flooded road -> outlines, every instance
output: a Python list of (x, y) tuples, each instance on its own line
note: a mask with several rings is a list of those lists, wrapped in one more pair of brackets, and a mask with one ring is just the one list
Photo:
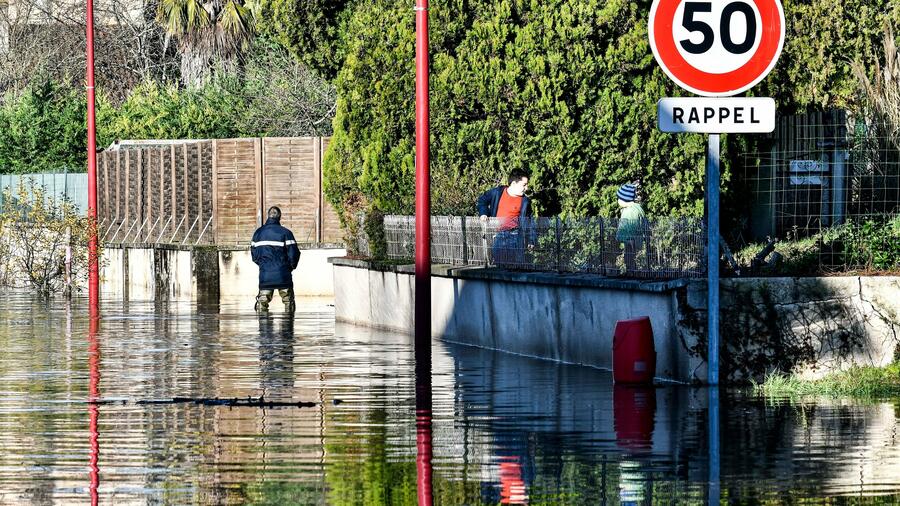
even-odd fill
[[(106, 303), (100, 325), (92, 330), (83, 301), (47, 303), (25, 295), (0, 295), (0, 504), (89, 503), (93, 495), (101, 504), (416, 504), (417, 491), (416, 382), (413, 345), (410, 337), (334, 323), (330, 301), (304, 301), (292, 319), (278, 312), (258, 317), (246, 303), (201, 308), (188, 304)], [(608, 372), (436, 342), (432, 358), (431, 479), (434, 504), (703, 504), (718, 496), (723, 503), (824, 503), (828, 497), (843, 496), (847, 503), (900, 504), (900, 402), (829, 401), (794, 403), (721, 390), (719, 440), (710, 446), (708, 389), (668, 386), (652, 389), (614, 388)]]

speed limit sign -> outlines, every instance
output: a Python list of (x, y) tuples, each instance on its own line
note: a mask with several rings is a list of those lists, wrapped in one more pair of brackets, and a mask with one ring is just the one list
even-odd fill
[(785, 25), (783, 9), (780, 0), (654, 0), (649, 19), (649, 39), (654, 56), (666, 74), (684, 89), (701, 96), (720, 97), (736, 95), (754, 86), (771, 71), (781, 53), (785, 37)]

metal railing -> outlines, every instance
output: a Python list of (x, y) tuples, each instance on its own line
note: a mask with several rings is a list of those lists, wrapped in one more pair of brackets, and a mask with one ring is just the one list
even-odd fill
[[(515, 270), (597, 274), (602, 276), (650, 279), (667, 279), (689, 277), (702, 277), (705, 273), (705, 226), (700, 218), (660, 218), (620, 231), (618, 220), (601, 217), (572, 219), (538, 218), (525, 220), (514, 228), (494, 217), (482, 221), (476, 217), (432, 216), (431, 221), (432, 234), (431, 255), (432, 263), (465, 266), (493, 266)], [(415, 217), (394, 215), (384, 217), (383, 227), (385, 256), (392, 260), (413, 259), (415, 240)], [(371, 257), (374, 248), (364, 231), (366, 227), (360, 226), (356, 244), (359, 255)]]

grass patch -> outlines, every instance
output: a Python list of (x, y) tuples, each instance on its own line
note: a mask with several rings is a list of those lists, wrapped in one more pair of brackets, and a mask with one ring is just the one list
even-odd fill
[(767, 396), (797, 397), (805, 396), (844, 397), (871, 398), (900, 397), (900, 361), (886, 367), (854, 367), (846, 371), (830, 374), (818, 380), (804, 380), (789, 376), (775, 375), (768, 377), (764, 383), (755, 385), (755, 391)]

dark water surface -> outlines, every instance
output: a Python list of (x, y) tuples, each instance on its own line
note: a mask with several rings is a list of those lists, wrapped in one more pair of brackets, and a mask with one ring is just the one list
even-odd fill
[[(412, 341), (405, 336), (336, 324), (327, 301), (304, 301), (293, 320), (277, 313), (259, 318), (245, 303), (206, 308), (185, 304), (107, 303), (98, 329), (92, 334), (83, 301), (45, 303), (26, 295), (0, 295), (0, 504), (88, 503), (94, 493), (102, 504), (415, 504), (417, 495), (416, 382)], [(709, 444), (709, 389), (670, 386), (640, 390), (613, 387), (610, 373), (436, 342), (433, 352), (432, 486), (435, 504), (491, 504), (526, 501), (530, 504), (706, 504), (711, 496), (734, 504), (900, 503), (900, 402), (829, 401), (793, 403), (722, 390), (718, 447)], [(276, 402), (315, 402), (311, 408), (138, 403), (183, 397), (215, 399), (259, 397)]]

